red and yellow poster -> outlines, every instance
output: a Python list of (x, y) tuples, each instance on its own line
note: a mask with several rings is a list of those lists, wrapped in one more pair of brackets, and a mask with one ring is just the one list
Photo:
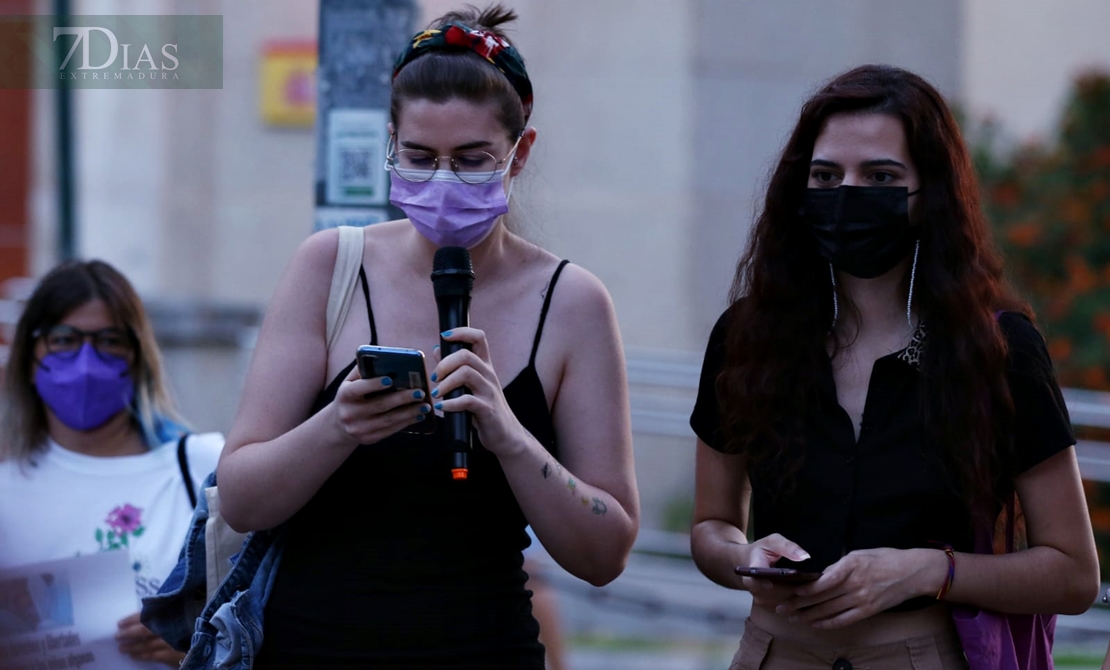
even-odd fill
[(316, 100), (317, 44), (311, 41), (278, 41), (268, 43), (264, 46), (260, 80), (260, 105), (262, 118), (268, 124), (284, 126), (312, 126), (315, 118)]

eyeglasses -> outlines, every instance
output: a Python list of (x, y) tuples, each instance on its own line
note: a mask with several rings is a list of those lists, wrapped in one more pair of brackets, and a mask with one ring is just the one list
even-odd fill
[(84, 331), (64, 324), (60, 324), (44, 330), (40, 329), (31, 333), (34, 338), (42, 338), (48, 353), (67, 358), (74, 358), (87, 340), (91, 340), (94, 349), (101, 358), (108, 356), (127, 359), (134, 349), (131, 336), (127, 331), (117, 328), (106, 328), (93, 331)]
[(488, 152), (477, 150), (467, 150), (455, 156), (439, 156), (429, 151), (413, 149), (396, 149), (394, 135), (389, 140), (385, 169), (393, 172), (406, 181), (419, 183), (432, 180), (438, 171), (440, 158), (447, 158), (452, 171), (463, 183), (475, 185), (485, 184), (499, 177), (500, 168), (515, 152), (522, 136), (521, 134), (503, 159), (499, 160)]

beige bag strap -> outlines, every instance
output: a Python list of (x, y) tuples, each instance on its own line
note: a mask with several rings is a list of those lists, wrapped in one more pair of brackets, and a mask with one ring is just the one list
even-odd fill
[(330, 351), (350, 309), (355, 294), (359, 271), (361, 269), (364, 244), (364, 232), (362, 227), (352, 226), (341, 226), (337, 228), (339, 234), (338, 251), (334, 268), (327, 306), (326, 337), (327, 349)]
[(204, 490), (208, 505), (209, 513), (205, 528), (205, 544), (206, 554), (205, 558), (207, 599), (211, 599), (217, 588), (232, 568), (232, 557), (239, 553), (246, 538), (246, 534), (239, 533), (232, 529), (221, 516), (218, 487), (214, 486)]

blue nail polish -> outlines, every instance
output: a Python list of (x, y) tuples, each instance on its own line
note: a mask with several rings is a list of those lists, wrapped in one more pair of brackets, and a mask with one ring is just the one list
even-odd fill
[(449, 330), (442, 333), (441, 332), (441, 337), (446, 338), (447, 338), (451, 337), (453, 332), (452, 330)]
[(392, 381), (390, 377), (383, 377), (381, 381), (381, 382), (383, 386), (387, 386), (391, 385)]
[(418, 389), (418, 390), (413, 391), (413, 398), (418, 400), (423, 398), (423, 391)]
[(422, 415), (425, 414), (429, 413), (432, 409), (427, 405), (422, 405), (419, 409), (419, 411)]
[(436, 345), (433, 347), (433, 351), (439, 350), (440, 349), (440, 345)]
[(436, 382), (437, 380), (437, 374), (434, 372), (433, 372), (430, 377), (430, 379), (432, 382)]
[(443, 408), (443, 404), (442, 402), (434, 404), (434, 408), (437, 410), (442, 410)]
[(431, 395), (433, 397), (438, 397), (439, 395), (439, 389), (437, 388), (432, 390)]
[(424, 414), (419, 414), (415, 419), (416, 422), (421, 422), (425, 420), (426, 418)]

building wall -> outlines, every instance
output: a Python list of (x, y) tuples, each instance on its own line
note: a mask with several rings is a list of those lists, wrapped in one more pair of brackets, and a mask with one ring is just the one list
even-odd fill
[[(656, 522), (666, 507), (692, 491), (692, 436), (685, 424), (693, 398), (691, 386), (709, 329), (722, 308), (766, 178), (804, 99), (825, 79), (855, 64), (884, 61), (918, 71), (954, 99), (966, 98), (973, 108), (996, 109), (1003, 122), (1017, 129), (1042, 127), (1055, 108), (1048, 91), (1062, 91), (1074, 64), (1107, 56), (1095, 26), (1109, 25), (1103, 0), (1025, 1), (1020, 12), (998, 0), (935, 0), (929, 3), (844, 0), (834, 10), (803, 0), (751, 4), (724, 0), (675, 0), (647, 3), (630, 0), (516, 0), (521, 20), (512, 32), (536, 85), (537, 152), (512, 197), (527, 236), (597, 274), (612, 292), (630, 361), (641, 368), (669, 372), (633, 380), (637, 467), (648, 526)], [(315, 39), (318, 3), (301, 0), (159, 0), (160, 11), (223, 14), (225, 35), (225, 88), (213, 91), (77, 91), (80, 251), (116, 263), (149, 300), (203, 301), (264, 306), (297, 244), (312, 231), (313, 130), (268, 128), (258, 117), (257, 74), (262, 43), (269, 39)], [(185, 411), (201, 429), (228, 429), (250, 351), (201, 353), (183, 349), (168, 351), (170, 371)], [(50, 91), (35, 91), (33, 271), (43, 272), (53, 261), (54, 178)], [(149, 13), (150, 0), (77, 0), (75, 10), (82, 13)], [(426, 20), (460, 3), (424, 0)]]
[(1110, 40), (1106, 37), (1110, 22), (1110, 4), (1104, 0), (964, 0), (962, 11), (966, 33), (962, 97), (971, 113), (997, 119), (1012, 142), (1052, 138), (1065, 97), (1078, 73), (1093, 67), (1110, 71)]

